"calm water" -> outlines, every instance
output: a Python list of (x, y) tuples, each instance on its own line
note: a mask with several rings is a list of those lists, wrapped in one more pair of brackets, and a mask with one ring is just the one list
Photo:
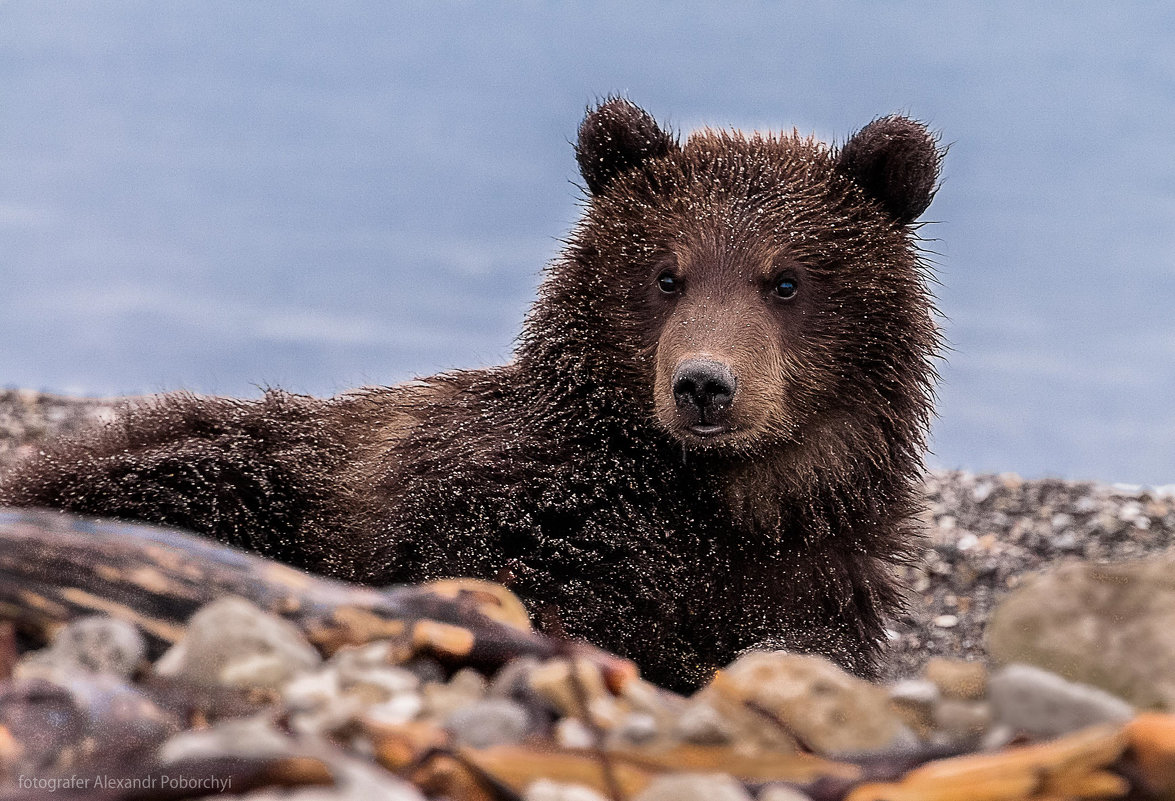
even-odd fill
[(1175, 12), (1153, 5), (1071, 4), (1058, 15), (1013, 4), (839, 4), (835, 9), (795, 3), (637, 7), (622, 3), (261, 4), (257, 3), (0, 3), (0, 384), (98, 395), (174, 388), (249, 395), (267, 383), (317, 393), (505, 359), (544, 265), (578, 214), (571, 146), (583, 107), (597, 95), (620, 90), (675, 126), (792, 127), (841, 140), (875, 116), (897, 110), (927, 119), (952, 144), (944, 184), (930, 212), (945, 324), (954, 351), (944, 367), (934, 461), (945, 466), (1155, 483), (1175, 482), (1175, 107)]

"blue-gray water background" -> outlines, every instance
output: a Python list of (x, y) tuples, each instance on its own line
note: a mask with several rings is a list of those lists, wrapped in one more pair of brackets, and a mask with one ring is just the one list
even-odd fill
[(944, 366), (933, 465), (1162, 484), (1175, 482), (1175, 9), (1165, 3), (588, 3), (486, 2), (482, 3), (42, 2), (9, 0), (0, 11), (0, 385), (99, 395), (175, 389), (253, 395), (263, 383), (318, 394), (506, 359), (540, 274), (578, 214), (571, 140), (586, 103), (607, 92), (623, 92), (680, 130), (707, 124), (790, 129), (841, 140), (875, 116), (900, 110), (926, 120), (952, 144), (939, 197), (929, 212), (945, 329), (955, 351)]

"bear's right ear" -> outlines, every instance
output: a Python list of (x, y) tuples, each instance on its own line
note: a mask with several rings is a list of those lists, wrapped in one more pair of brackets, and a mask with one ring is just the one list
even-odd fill
[(911, 223), (928, 207), (936, 191), (936, 184), (943, 156), (937, 145), (937, 137), (921, 123), (902, 116), (891, 116), (875, 120), (849, 139), (839, 153), (839, 169), (853, 179), (901, 224)]
[(599, 195), (620, 174), (638, 166), (651, 158), (665, 155), (678, 146), (673, 137), (660, 129), (654, 119), (647, 112), (625, 99), (613, 97), (589, 112), (580, 126), (576, 148), (576, 158), (591, 195)]

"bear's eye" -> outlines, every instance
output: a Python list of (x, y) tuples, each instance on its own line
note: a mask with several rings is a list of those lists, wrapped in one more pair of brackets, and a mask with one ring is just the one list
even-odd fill
[(772, 294), (781, 299), (787, 300), (795, 297), (798, 291), (798, 283), (795, 277), (790, 275), (784, 275), (776, 279), (772, 287)]
[(680, 290), (681, 283), (670, 271), (665, 271), (660, 274), (657, 279), (657, 283), (660, 291), (666, 294), (677, 294)]

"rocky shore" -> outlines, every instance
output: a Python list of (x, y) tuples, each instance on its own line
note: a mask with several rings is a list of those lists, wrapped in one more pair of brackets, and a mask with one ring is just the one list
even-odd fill
[[(1158, 488), (1052, 479), (1025, 480), (1014, 474), (976, 474), (963, 471), (940, 471), (927, 474), (926, 538), (915, 561), (900, 572), (909, 590), (909, 611), (891, 622), (887, 678), (915, 675), (932, 656), (986, 661), (983, 632), (996, 603), (1030, 574), (1055, 564), (1083, 560), (1117, 561), (1138, 559), (1175, 550), (1175, 484)], [(119, 399), (78, 399), (20, 390), (0, 391), (0, 469), (24, 456), (46, 437), (71, 433), (111, 417)]]
[(934, 655), (985, 661), (984, 630), (997, 603), (1032, 574), (1047, 568), (1073, 562), (1135, 560), (1171, 552), (1175, 545), (1175, 485), (1157, 488), (1052, 479), (1025, 480), (1014, 474), (986, 475), (951, 470), (927, 475), (926, 539), (919, 559), (902, 572), (910, 593), (909, 612), (893, 622), (889, 677), (910, 675)]
[[(1175, 489), (936, 471), (926, 476), (926, 538), (901, 576), (909, 588), (909, 610), (890, 623), (891, 659), (882, 683), (864, 683), (816, 657), (775, 653), (747, 654), (689, 698), (644, 683), (621, 659), (547, 640), (529, 631), (520, 606), (503, 590), (477, 584), (412, 589), (409, 618), (399, 606), (355, 612), (349, 590), (269, 571), (260, 560), (201, 549), (201, 557), (246, 575), (242, 593), (194, 604), (206, 584), (180, 563), (121, 565), (73, 553), (70, 590), (36, 583), (38, 564), (64, 565), (51, 550), (73, 529), (95, 530), (84, 521), (0, 512), (0, 534), (13, 558), (0, 561), (0, 611), (22, 626), (0, 625), (0, 799), (245, 797), (251, 799), (472, 799), (476, 801), (739, 801), (1117, 798), (1175, 798), (1175, 575)], [(76, 400), (9, 390), (0, 394), (0, 467), (36, 448), (39, 441), (107, 418), (115, 401)], [(111, 524), (109, 543), (143, 541), (143, 559), (156, 552), (153, 529)], [(162, 617), (160, 598), (191, 602), (196, 615), (178, 620)], [(310, 596), (337, 604), (308, 615)]]

